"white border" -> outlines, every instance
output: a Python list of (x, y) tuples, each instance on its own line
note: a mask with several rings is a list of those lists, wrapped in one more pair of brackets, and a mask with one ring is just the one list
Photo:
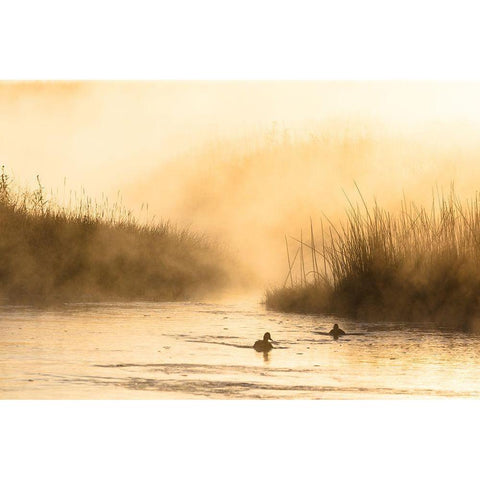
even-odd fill
[(31, 1), (18, 0), (3, 2), (0, 7), (0, 40), (1, 50), (0, 77), (4, 79), (329, 79), (337, 80), (396, 79), (480, 80), (480, 66), (477, 60), (480, 31), (478, 27), (479, 7), (476, 1), (388, 0), (301, 0), (293, 1), (251, 0), (235, 1), (217, 0), (135, 1), (137, 2), (86, 0), (77, 3), (58, 0)]
[(58, 401), (2, 402), (0, 417), (2, 426), (0, 476), (9, 480), (34, 478), (45, 479), (210, 478), (328, 478), (383, 479), (471, 478), (478, 470), (476, 436), (480, 423), (477, 401), (377, 401), (251, 401), (247, 402), (227, 401), (96, 401), (76, 402)]

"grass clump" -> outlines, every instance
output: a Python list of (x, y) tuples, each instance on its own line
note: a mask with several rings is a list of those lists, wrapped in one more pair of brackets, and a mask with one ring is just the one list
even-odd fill
[[(463, 202), (456, 196), (453, 185), (448, 195), (435, 193), (428, 208), (403, 199), (400, 210), (395, 213), (383, 209), (375, 202), (369, 207), (360, 195), (362, 201), (356, 205), (349, 203), (344, 224), (336, 226), (328, 220), (328, 228), (322, 228), (321, 242), (315, 243), (313, 228), (309, 242), (298, 241), (299, 247), (293, 262), (289, 262), (289, 273), (283, 287), (268, 291), (266, 297), (267, 306), (275, 310), (344, 315), (367, 320), (384, 320), (417, 323), (428, 322), (440, 327), (471, 331), (480, 329), (480, 259), (480, 194), (470, 201)], [(311, 268), (308, 272), (308, 260)]]
[(138, 300), (173, 300), (197, 297), (230, 283), (226, 253), (202, 236), (173, 226), (168, 223), (141, 224), (119, 204), (109, 205), (107, 200), (99, 204), (84, 196), (72, 207), (65, 208), (46, 196), (38, 178), (38, 189), (22, 191), (15, 188), (3, 167), (0, 176), (0, 303), (29, 303), (63, 301)]

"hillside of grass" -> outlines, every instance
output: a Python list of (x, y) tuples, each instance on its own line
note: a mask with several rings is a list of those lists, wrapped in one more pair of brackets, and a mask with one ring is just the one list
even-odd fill
[(225, 251), (205, 237), (167, 223), (141, 224), (129, 212), (117, 205), (109, 206), (107, 201), (100, 205), (86, 197), (79, 199), (74, 206), (66, 208), (47, 196), (39, 180), (37, 189), (22, 191), (15, 186), (3, 168), (0, 177), (0, 303), (23, 303), (114, 300), (173, 300), (195, 298), (220, 289), (232, 281), (228, 270), (233, 266)]
[(298, 238), (290, 241), (290, 246), (287, 275), (283, 286), (268, 291), (266, 297), (267, 308), (281, 311), (334, 314), (367, 320), (396, 321), (414, 324), (428, 323), (441, 328), (480, 332), (480, 194), (468, 201), (460, 201), (453, 188), (447, 195), (436, 193), (428, 207), (403, 200), (398, 211), (389, 211), (374, 203), (368, 206), (361, 196), (360, 204), (349, 203), (344, 222), (336, 225), (324, 218), (321, 232), (315, 236), (312, 228), (307, 240)]

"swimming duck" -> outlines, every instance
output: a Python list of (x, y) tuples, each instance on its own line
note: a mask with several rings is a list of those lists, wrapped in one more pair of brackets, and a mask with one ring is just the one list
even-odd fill
[(258, 340), (254, 343), (253, 348), (258, 352), (266, 352), (270, 351), (273, 347), (271, 343), (269, 342), (273, 341), (269, 332), (266, 332), (263, 337), (263, 340)]
[(345, 335), (345, 332), (341, 329), (339, 328), (338, 324), (334, 324), (334, 325), (333, 329), (329, 332), (329, 335), (331, 335), (336, 339), (338, 339), (340, 335)]

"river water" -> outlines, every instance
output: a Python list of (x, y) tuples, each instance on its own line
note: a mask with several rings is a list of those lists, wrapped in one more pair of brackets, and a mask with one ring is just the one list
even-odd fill
[[(237, 299), (212, 303), (205, 302), (68, 304), (60, 308), (0, 307), (0, 398), (11, 399), (324, 399), (465, 397), (480, 396), (480, 336), (415, 328), (408, 328), (386, 323), (359, 323), (351, 320), (320, 316), (289, 314), (267, 311), (257, 298)], [(269, 354), (256, 353), (251, 345), (268, 330), (276, 344)], [(325, 335), (336, 322), (350, 334), (337, 340)]]

